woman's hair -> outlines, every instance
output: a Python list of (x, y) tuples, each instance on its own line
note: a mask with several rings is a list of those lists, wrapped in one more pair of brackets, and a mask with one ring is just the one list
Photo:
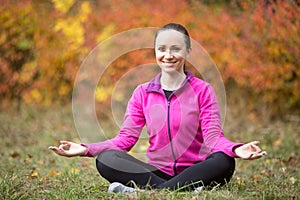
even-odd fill
[(184, 38), (186, 46), (187, 51), (189, 51), (191, 47), (190, 37), (188, 32), (186, 28), (183, 26), (179, 24), (174, 23), (171, 23), (167, 24), (162, 27), (156, 32), (154, 40), (154, 45), (155, 47), (156, 39), (157, 37), (160, 32), (167, 30), (174, 30), (179, 32), (183, 34), (184, 36)]

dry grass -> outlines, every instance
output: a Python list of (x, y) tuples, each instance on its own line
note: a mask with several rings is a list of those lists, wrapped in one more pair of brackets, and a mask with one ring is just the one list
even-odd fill
[(12, 110), (5, 110), (0, 113), (1, 154), (0, 171), (0, 199), (194, 199), (296, 199), (300, 197), (299, 184), (299, 147), (300, 143), (299, 132), (299, 124), (295, 122), (273, 122), (264, 127), (247, 129), (238, 134), (231, 134), (230, 139), (248, 141), (255, 139), (261, 140), (263, 146), (269, 153), (267, 157), (254, 161), (237, 160), (237, 168), (231, 182), (225, 187), (216, 187), (196, 195), (189, 192), (151, 191), (134, 195), (114, 195), (106, 193), (109, 183), (99, 176), (94, 165), (94, 159), (88, 158), (63, 158), (55, 155), (46, 148), (50, 145), (56, 145), (60, 139), (79, 141), (75, 130), (70, 107), (45, 110), (38, 110), (30, 108), (26, 108), (17, 113)]

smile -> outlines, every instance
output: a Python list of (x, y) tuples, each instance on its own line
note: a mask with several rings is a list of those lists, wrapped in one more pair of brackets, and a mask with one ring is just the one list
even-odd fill
[(174, 64), (178, 61), (169, 62), (171, 61), (162, 61), (163, 63), (168, 64)]

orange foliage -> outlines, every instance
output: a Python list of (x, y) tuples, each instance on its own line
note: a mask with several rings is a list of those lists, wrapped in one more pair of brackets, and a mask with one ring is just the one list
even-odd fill
[[(300, 21), (299, 17), (300, 7), (297, 1), (267, 1), (263, 0), (251, 1), (233, 1), (229, 3), (220, 3), (194, 0), (190, 1), (175, 0), (171, 1), (150, 0), (125, 1), (121, 0), (111, 1), (106, 0), (88, 1), (67, 0), (68, 5), (56, 0), (50, 2), (28, 1), (3, 2), (0, 7), (0, 97), (8, 103), (14, 100), (22, 101), (29, 104), (49, 105), (70, 102), (75, 76), (78, 69), (83, 60), (98, 43), (117, 33), (134, 28), (145, 27), (159, 27), (166, 23), (173, 22), (181, 23), (188, 28), (193, 39), (201, 43), (212, 57), (219, 69), (226, 84), (233, 80), (237, 87), (244, 88), (251, 93), (252, 108), (262, 103), (270, 105), (270, 111), (276, 114), (295, 109), (299, 111), (300, 103), (300, 66), (299, 60), (300, 50)], [(117, 81), (124, 72), (138, 65), (154, 61), (152, 51), (133, 52), (122, 56), (113, 63), (106, 77), (107, 81)], [(110, 101), (102, 96), (101, 100)]]

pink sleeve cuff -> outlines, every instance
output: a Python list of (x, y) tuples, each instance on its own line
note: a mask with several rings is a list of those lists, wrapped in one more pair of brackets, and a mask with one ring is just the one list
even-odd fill
[(91, 154), (90, 154), (88, 146), (85, 144), (81, 144), (81, 146), (83, 146), (87, 148), (87, 149), (83, 155), (81, 156), (84, 157), (95, 157)]

